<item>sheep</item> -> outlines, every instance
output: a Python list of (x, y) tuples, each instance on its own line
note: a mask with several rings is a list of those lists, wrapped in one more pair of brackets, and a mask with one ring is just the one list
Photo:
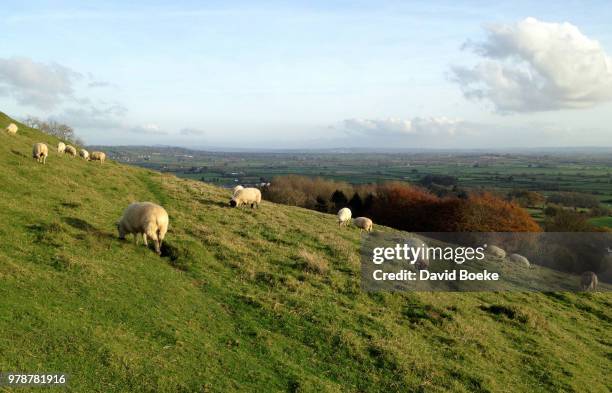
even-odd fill
[(43, 162), (43, 164), (45, 160), (48, 155), (48, 148), (46, 144), (41, 142), (40, 143), (36, 143), (33, 145), (32, 152), (32, 157), (36, 159), (37, 159), (38, 162)]
[(360, 233), (363, 229), (367, 232), (371, 232), (372, 230), (373, 224), (372, 220), (366, 217), (358, 217), (353, 220), (353, 224), (360, 229)]
[(10, 123), (5, 129), (7, 133), (11, 135), (15, 135), (17, 133), (18, 129), (17, 125), (13, 123)]
[(100, 161), (101, 164), (103, 164), (106, 158), (106, 154), (103, 152), (98, 151), (94, 151), (89, 156), (91, 161)]
[(235, 195), (237, 191), (244, 189), (245, 188), (241, 185), (238, 185), (233, 188), (232, 194)]
[(32, 157), (36, 159), (38, 163), (43, 162), (41, 163), (46, 164), (46, 159), (48, 155), (48, 148), (46, 144), (42, 143), (36, 143), (33, 145), (32, 156)]
[(229, 203), (231, 207), (236, 207), (240, 206), (244, 204), (252, 206), (251, 208), (258, 207), (261, 202), (261, 193), (259, 189), (255, 188), (244, 188), (239, 190), (234, 194)]
[(510, 261), (520, 264), (524, 265), (526, 267), (530, 267), (530, 263), (528, 259), (525, 257), (519, 254), (514, 253), (516, 254), (511, 254), (509, 257)]
[(491, 245), (487, 247), (488, 253), (495, 257), (497, 257), (503, 259), (506, 257), (506, 253), (505, 250), (501, 249), (501, 248), (494, 245)]
[(74, 157), (78, 156), (77, 155), (77, 151), (76, 148), (71, 145), (66, 145), (65, 148), (65, 153), (70, 155)]
[(345, 208), (340, 209), (337, 214), (339, 227), (340, 226), (345, 225), (349, 223), (351, 219), (352, 214), (350, 209), (345, 207)]
[(155, 250), (158, 255), (161, 255), (161, 246), (169, 225), (169, 218), (165, 209), (159, 205), (149, 202), (136, 202), (131, 204), (125, 209), (121, 218), (116, 224), (120, 239), (124, 240), (127, 234), (133, 234), (135, 244), (138, 244), (138, 236), (142, 235), (145, 246), (148, 246), (147, 237), (155, 241)]
[(65, 153), (66, 148), (66, 144), (62, 142), (59, 142), (57, 148), (57, 152), (61, 154)]
[(80, 157), (87, 161), (89, 160), (90, 155), (88, 151), (84, 149), (81, 149), (79, 153)]
[(594, 272), (590, 271), (587, 271), (581, 274), (581, 283), (580, 287), (582, 291), (595, 290), (598, 284), (598, 280), (597, 276)]

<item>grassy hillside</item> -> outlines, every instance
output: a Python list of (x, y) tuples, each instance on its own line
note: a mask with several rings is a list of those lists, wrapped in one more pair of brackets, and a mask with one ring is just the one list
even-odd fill
[[(543, 392), (548, 391), (607, 392), (612, 383), (612, 295), (608, 293), (577, 294), (467, 293), (362, 293), (359, 286), (358, 230), (336, 227), (333, 216), (264, 202), (259, 211), (228, 209), (229, 191), (113, 162), (102, 165), (56, 154), (52, 149), (45, 167), (30, 158), (32, 143), (43, 141), (54, 147), (57, 140), (22, 126), (16, 137), (0, 132), (0, 371), (49, 371), (70, 373), (69, 392), (143, 392), (274, 391), (307, 392), (374, 391)], [(113, 226), (127, 203), (145, 199), (164, 205), (172, 221), (162, 259), (144, 246), (118, 240)], [(0, 127), (4, 128), (10, 120), (0, 113)]]

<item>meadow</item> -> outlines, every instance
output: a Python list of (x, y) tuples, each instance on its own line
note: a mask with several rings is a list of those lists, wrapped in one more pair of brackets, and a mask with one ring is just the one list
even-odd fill
[[(370, 293), (360, 290), (359, 230), (336, 226), (335, 216), (264, 201), (259, 210), (229, 209), (230, 191), (216, 186), (111, 161), (102, 165), (51, 152), (46, 165), (37, 164), (30, 156), (34, 141), (56, 146), (58, 140), (22, 125), (16, 137), (0, 134), (0, 371), (63, 372), (70, 375), (67, 392), (204, 392), (255, 391), (316, 392), (441, 392), (538, 392), (608, 392), (612, 382), (611, 292), (561, 293)], [(118, 240), (114, 225), (126, 205), (134, 200), (149, 200), (163, 205), (169, 212), (171, 223), (161, 258), (145, 246)], [(1, 128), (12, 120), (0, 113)], [(37, 388), (19, 388), (22, 392), (41, 391)], [(377, 225), (376, 231), (393, 231)]]

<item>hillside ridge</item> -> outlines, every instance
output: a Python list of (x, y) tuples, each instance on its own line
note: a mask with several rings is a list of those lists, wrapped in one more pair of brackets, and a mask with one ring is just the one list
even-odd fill
[[(138, 392), (264, 391), (470, 391), (581, 391), (604, 392), (612, 385), (611, 293), (366, 293), (360, 290), (359, 230), (337, 226), (332, 215), (263, 201), (259, 210), (228, 208), (229, 191), (202, 183), (108, 161), (102, 165), (55, 153), (58, 139), (16, 122), (20, 128), (16, 136), (0, 132), (0, 354), (0, 371), (66, 372), (71, 391)], [(129, 202), (146, 200), (162, 204), (171, 216), (162, 258), (140, 244), (118, 240), (114, 225)], [(46, 165), (37, 164), (30, 153), (34, 142), (47, 142), (50, 154)], [(0, 112), (1, 130), (14, 120)]]

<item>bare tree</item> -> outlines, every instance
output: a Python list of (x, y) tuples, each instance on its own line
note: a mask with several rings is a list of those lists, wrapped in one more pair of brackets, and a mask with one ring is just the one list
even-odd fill
[(36, 128), (43, 132), (56, 137), (65, 141), (72, 142), (79, 145), (84, 145), (83, 140), (77, 137), (73, 128), (68, 125), (51, 119), (47, 120), (43, 120), (37, 117), (29, 115), (22, 122), (26, 125), (32, 128)]

